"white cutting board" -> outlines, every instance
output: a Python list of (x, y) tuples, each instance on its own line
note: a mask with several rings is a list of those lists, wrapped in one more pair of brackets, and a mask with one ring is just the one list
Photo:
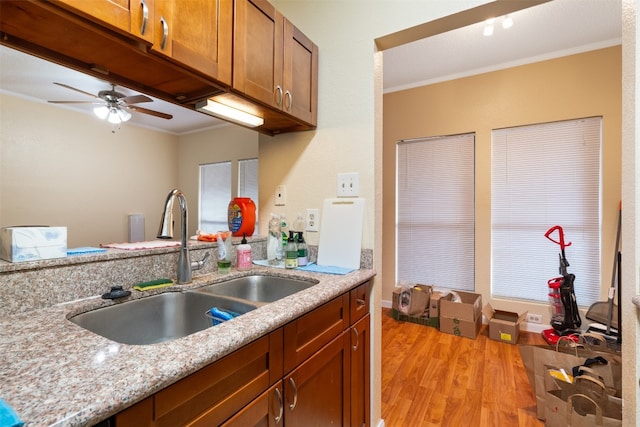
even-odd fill
[(365, 200), (361, 198), (340, 198), (336, 199), (325, 199), (322, 210), (317, 262), (318, 266), (333, 266), (356, 269), (360, 268), (361, 249), (364, 207)]

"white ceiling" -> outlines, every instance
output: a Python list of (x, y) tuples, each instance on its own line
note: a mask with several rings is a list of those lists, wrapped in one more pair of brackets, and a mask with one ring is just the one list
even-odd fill
[(383, 83), (385, 92), (390, 92), (514, 66), (620, 44), (621, 40), (621, 0), (556, 0), (510, 14), (514, 22), (510, 29), (502, 29), (500, 19), (496, 19), (494, 35), (487, 37), (482, 35), (485, 23), (479, 23), (387, 50), (383, 55)]
[[(555, 0), (532, 8), (513, 13), (514, 26), (504, 31), (497, 22), (493, 37), (482, 36), (483, 24), (477, 24), (384, 51), (384, 91), (388, 92), (536, 61), (618, 44), (621, 39), (621, 0)], [(111, 88), (108, 82), (41, 60), (0, 45), (0, 92), (11, 94), (44, 103), (49, 100), (91, 101), (92, 98), (52, 83), (59, 82), (93, 94)], [(183, 134), (225, 124), (215, 118), (155, 99), (139, 106), (174, 115), (173, 119), (167, 120), (136, 112), (128, 123), (176, 134)], [(92, 104), (48, 104), (92, 114)], [(126, 88), (116, 87), (125, 96), (137, 94)]]

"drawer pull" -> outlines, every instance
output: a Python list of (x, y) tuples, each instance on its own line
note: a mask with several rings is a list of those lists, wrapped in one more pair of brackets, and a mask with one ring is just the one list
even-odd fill
[(161, 51), (165, 49), (168, 38), (169, 28), (167, 23), (163, 16), (160, 20), (162, 25), (163, 34), (160, 47), (161, 47)]
[(357, 299), (356, 300), (356, 304), (361, 307), (366, 305), (366, 303), (365, 299), (359, 298)]
[(284, 403), (281, 391), (277, 388), (276, 387), (275, 392), (276, 396), (279, 402), (279, 413), (274, 419), (275, 424), (277, 424), (282, 420), (284, 407)]
[(290, 376), (289, 381), (289, 382), (293, 390), (293, 402), (289, 404), (289, 408), (291, 412), (294, 410), (297, 404), (297, 388), (294, 379)]
[(145, 34), (149, 15), (149, 10), (145, 0), (141, 0), (140, 5), (141, 3), (142, 11), (142, 17), (140, 29), (140, 34), (143, 35)]
[(354, 333), (356, 342), (354, 343), (356, 344), (352, 345), (352, 350), (355, 351), (358, 349), (359, 345), (359, 334), (357, 329), (356, 328), (352, 328), (352, 332)]
[[(284, 95), (284, 107), (285, 111), (290, 112), (292, 107), (292, 95), (290, 91), (288, 90), (287, 90)], [(288, 103), (287, 101), (288, 98)]]

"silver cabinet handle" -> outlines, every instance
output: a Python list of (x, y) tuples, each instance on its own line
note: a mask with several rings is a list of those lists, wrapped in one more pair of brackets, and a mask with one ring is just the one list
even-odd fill
[(279, 108), (280, 107), (282, 106), (283, 98), (283, 91), (281, 86), (279, 85), (277, 85), (275, 90), (274, 92), (276, 104)]
[(164, 17), (161, 17), (160, 21), (162, 26), (163, 31), (163, 35), (161, 43), (161, 50), (164, 50), (168, 39), (169, 29), (168, 25)]
[(360, 298), (356, 299), (356, 302), (358, 306), (364, 306), (366, 303), (365, 299), (361, 299)]
[(355, 351), (358, 349), (359, 345), (359, 334), (357, 329), (356, 328), (352, 328), (352, 330), (355, 335), (356, 342), (353, 346), (352, 344), (352, 350)]
[(276, 397), (278, 398), (279, 404), (279, 414), (274, 418), (275, 424), (277, 424), (282, 420), (284, 407), (284, 403), (281, 391), (277, 387), (275, 390)]
[(143, 35), (145, 34), (149, 15), (149, 10), (145, 0), (141, 0), (140, 5), (141, 3), (142, 11), (142, 19), (140, 29), (140, 34)]
[(297, 404), (297, 388), (294, 379), (290, 376), (289, 381), (289, 382), (293, 390), (293, 402), (289, 404), (289, 410), (292, 411), (294, 410)]
[[(291, 91), (287, 90), (284, 95), (284, 99), (285, 105), (284, 103), (285, 110), (289, 112), (291, 111), (292, 103), (293, 103)], [(287, 104), (287, 100), (288, 98), (289, 102)]]

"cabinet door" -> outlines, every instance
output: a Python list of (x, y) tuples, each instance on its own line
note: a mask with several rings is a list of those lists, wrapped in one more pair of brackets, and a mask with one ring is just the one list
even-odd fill
[(349, 294), (346, 293), (304, 315), (284, 326), (284, 372), (287, 373), (304, 361), (349, 327), (348, 312)]
[(59, 0), (59, 4), (66, 8), (90, 17), (94, 20), (109, 24), (126, 32), (130, 31), (130, 0)]
[(283, 426), (284, 422), (284, 404), (282, 390), (282, 381), (279, 382), (266, 391), (221, 426), (224, 427), (272, 427)]
[(155, 33), (153, 51), (169, 56), (178, 62), (191, 68), (227, 85), (231, 85), (233, 10), (233, 0), (192, 0), (186, 1), (156, 0), (154, 29)]
[(370, 297), (369, 288), (370, 290), (370, 281), (367, 281), (350, 291), (350, 324), (354, 323), (364, 316), (365, 314), (369, 313)]
[(318, 47), (290, 22), (285, 19), (284, 35), (283, 94), (282, 108), (286, 112), (313, 125), (317, 125)]
[(353, 427), (370, 427), (370, 316), (368, 313), (352, 326), (350, 330), (351, 336), (351, 344), (350, 348), (351, 352), (351, 387), (350, 391), (351, 397), (351, 421), (350, 425)]
[(284, 379), (285, 397), (285, 423), (287, 427), (309, 427), (348, 426), (350, 422), (350, 340), (348, 331), (345, 331), (303, 363)]
[(233, 88), (242, 93), (269, 106), (281, 109), (284, 93), (282, 88), (283, 52), (283, 17), (267, 0), (236, 0), (235, 5), (235, 14), (233, 64)]

